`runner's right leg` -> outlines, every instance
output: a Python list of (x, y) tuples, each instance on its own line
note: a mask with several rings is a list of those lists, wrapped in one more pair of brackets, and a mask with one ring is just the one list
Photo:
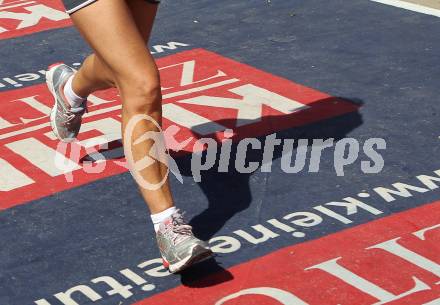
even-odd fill
[[(160, 124), (161, 120), (161, 95), (159, 73), (151, 54), (147, 52), (143, 35), (146, 33), (137, 28), (139, 24), (131, 12), (127, 1), (98, 1), (76, 12), (71, 16), (75, 25), (94, 50), (97, 57), (104, 63), (111, 75), (112, 81), (118, 89), (122, 100), (122, 124), (123, 134), (130, 119), (140, 114), (147, 114)], [(192, 235), (191, 228), (183, 222), (180, 214), (177, 212), (172, 214), (168, 221), (161, 225), (158, 232), (158, 243), (162, 255), (169, 265), (170, 271), (175, 272), (211, 255), (205, 244)], [(157, 161), (144, 169), (139, 170), (139, 175), (151, 184), (157, 183), (166, 178), (166, 183), (156, 190), (141, 188), (141, 192), (153, 214), (157, 214), (174, 206), (168, 181), (165, 175), (167, 166)], [(132, 152), (132, 157), (136, 162), (149, 154), (152, 145), (151, 141), (144, 141), (135, 145), (134, 141), (148, 132), (157, 132), (158, 128), (153, 123), (146, 121), (141, 121), (135, 126), (129, 147)], [(139, 10), (152, 10), (154, 5), (138, 0), (131, 0), (139, 5)], [(154, 15), (148, 15), (144, 17), (154, 19)]]

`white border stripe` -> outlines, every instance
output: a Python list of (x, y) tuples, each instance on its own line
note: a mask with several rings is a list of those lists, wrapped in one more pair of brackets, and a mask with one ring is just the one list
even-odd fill
[(88, 0), (73, 8), (65, 11), (69, 14), (70, 14), (90, 4), (98, 0)]
[(27, 2), (21, 2), (17, 4), (13, 4), (5, 6), (5, 4), (3, 5), (0, 4), (0, 10), (3, 10), (11, 8), (19, 7), (24, 6), (26, 5), (35, 3), (35, 1), (31, 1)]
[(438, 17), (440, 17), (440, 10), (428, 7), (421, 5), (408, 2), (399, 0), (371, 0), (371, 1), (380, 3), (388, 5), (405, 9), (416, 12), (430, 15)]

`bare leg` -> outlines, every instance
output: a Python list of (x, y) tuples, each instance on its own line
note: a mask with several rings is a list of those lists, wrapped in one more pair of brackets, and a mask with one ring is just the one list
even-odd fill
[[(73, 89), (77, 94), (84, 97), (98, 90), (102, 90), (116, 86), (113, 79), (113, 74), (110, 68), (101, 57), (94, 53), (86, 58), (78, 72), (75, 76), (72, 83)], [(157, 5), (148, 4), (145, 0), (129, 0), (127, 3), (136, 25), (146, 45), (148, 43), (156, 14), (157, 10)]]
[(109, 68), (102, 59), (100, 59), (97, 55), (93, 53), (86, 58), (83, 63), (81, 67), (75, 75), (72, 82), (72, 87), (75, 93), (76, 93), (80, 96), (85, 97), (97, 90), (102, 90), (116, 86), (113, 82), (113, 76)]
[[(138, 114), (147, 114), (160, 123), (162, 114), (161, 104), (160, 80), (156, 65), (151, 55), (146, 48), (145, 42), (149, 36), (157, 7), (142, 0), (114, 0), (112, 1), (98, 1), (76, 12), (71, 16), (75, 25), (94, 50), (94, 55), (89, 56), (73, 81), (73, 88), (78, 95), (86, 96), (95, 90), (108, 88), (113, 85), (117, 87), (120, 93), (123, 105), (122, 112), (122, 129), (124, 134), (126, 125), (132, 117)], [(141, 188), (141, 192), (152, 213), (158, 213), (172, 206), (173, 201), (168, 181), (158, 190), (150, 190)], [(166, 165), (156, 162), (140, 172), (143, 178), (150, 183), (157, 183), (162, 180), (166, 171)], [(150, 150), (152, 142), (145, 141), (139, 144), (131, 146), (134, 160), (141, 160)], [(134, 128), (133, 141), (148, 131), (158, 131), (154, 125), (146, 121), (142, 121)]]

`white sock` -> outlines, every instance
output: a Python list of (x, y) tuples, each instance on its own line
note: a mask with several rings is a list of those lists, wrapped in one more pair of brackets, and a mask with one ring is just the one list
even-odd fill
[(159, 213), (151, 215), (152, 223), (153, 221), (155, 231), (157, 232), (161, 223), (172, 215), (177, 211), (177, 208), (175, 207), (171, 207)]
[(77, 95), (73, 90), (72, 86), (73, 74), (68, 80), (65, 85), (64, 88), (64, 94), (67, 99), (67, 100), (71, 106), (71, 107), (76, 108), (81, 106), (82, 104), (86, 99)]

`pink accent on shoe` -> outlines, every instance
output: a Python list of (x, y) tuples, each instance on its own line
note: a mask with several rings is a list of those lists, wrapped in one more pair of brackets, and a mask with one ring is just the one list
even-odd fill
[(163, 258), (162, 257), (163, 266), (168, 269), (170, 265), (169, 262), (168, 262)]

